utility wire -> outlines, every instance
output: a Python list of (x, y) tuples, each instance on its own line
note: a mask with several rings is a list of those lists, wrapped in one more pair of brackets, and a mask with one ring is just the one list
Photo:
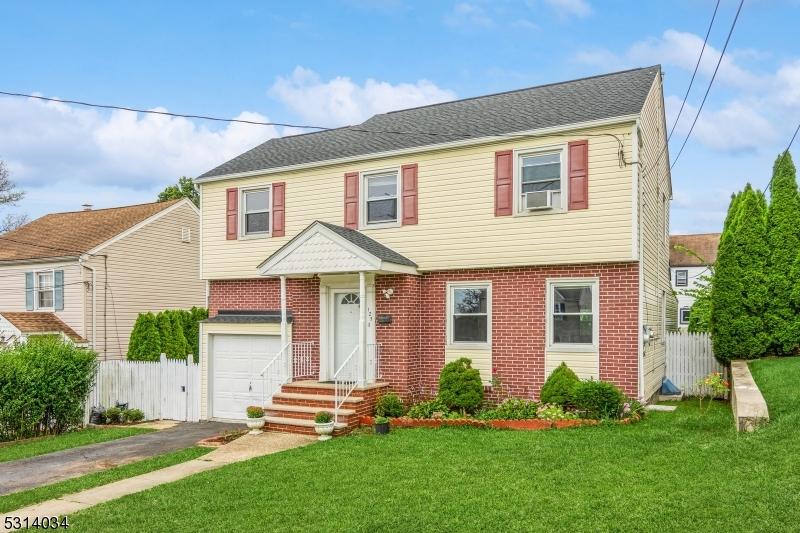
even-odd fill
[(703, 44), (692, 75), (681, 105), (679, 111), (671, 128), (667, 140), (667, 144), (669, 142), (681, 115), (692, 87), (702, 59), (718, 9), (721, 0), (717, 0), (707, 31)]
[(740, 14), (744, 1), (745, 0), (740, 0), (740, 2), (735, 16), (723, 47), (708, 86), (688, 133), (677, 155), (669, 168), (674, 168), (680, 157), (691, 135), (701, 113), (709, 93), (712, 87), (729, 43)]
[[(776, 168), (782, 164), (783, 160), (789, 152), (789, 151), (792, 146), (794, 141), (800, 130), (800, 125), (799, 123), (793, 134), (785, 150), (781, 156), (780, 160), (776, 163)], [(766, 194), (769, 189), (774, 178), (774, 173), (764, 190), (762, 191)]]
[(309, 125), (302, 125), (274, 122), (264, 122), (239, 119), (231, 119), (200, 115), (183, 114), (164, 111), (139, 109), (122, 106), (100, 104), (71, 100), (66, 100), (35, 95), (20, 93), (0, 91), (0, 95), (28, 98), (46, 101), (78, 105), (95, 108), (110, 109), (129, 111), (139, 113), (151, 114), (175, 117), (198, 119), (221, 122), (250, 124), (253, 125), (290, 127), (304, 129), (309, 129), (326, 130), (331, 128)]

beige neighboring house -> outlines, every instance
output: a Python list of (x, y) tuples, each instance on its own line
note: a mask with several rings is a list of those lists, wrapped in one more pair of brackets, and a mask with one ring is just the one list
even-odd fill
[(199, 278), (199, 210), (187, 199), (114, 208), (48, 214), (12, 232), (0, 235), (0, 343), (23, 341), (32, 335), (57, 334), (78, 344), (91, 347), (105, 359), (125, 358), (131, 329), (140, 312), (205, 306), (206, 284)]

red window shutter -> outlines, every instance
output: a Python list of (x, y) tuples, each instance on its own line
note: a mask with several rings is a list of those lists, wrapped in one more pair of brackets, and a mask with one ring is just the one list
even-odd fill
[(418, 223), (418, 195), (417, 188), (418, 164), (410, 164), (402, 165), (401, 169), (402, 181), (402, 225), (412, 225)]
[(588, 209), (588, 140), (583, 140), (568, 143), (568, 193), (569, 197), (568, 208), (570, 210)]
[(230, 188), (226, 190), (226, 240), (236, 240), (238, 237), (238, 197), (239, 193), (238, 188)]
[(345, 227), (353, 229), (358, 229), (359, 206), (359, 172), (351, 172), (344, 175), (344, 223)]
[(506, 151), (499, 151), (495, 153), (495, 216), (503, 216), (512, 215), (513, 209), (513, 151), (510, 150)]
[(283, 237), (285, 234), (285, 190), (286, 186), (285, 182), (272, 183), (272, 237)]

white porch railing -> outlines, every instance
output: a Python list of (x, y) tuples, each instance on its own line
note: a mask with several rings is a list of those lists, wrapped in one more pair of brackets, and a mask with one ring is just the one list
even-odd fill
[(318, 371), (313, 365), (313, 355), (316, 344), (314, 341), (294, 342), (292, 348), (292, 379), (307, 378), (316, 378), (318, 375)]
[(262, 402), (265, 406), (269, 398), (271, 400), (274, 394), (280, 387), (291, 379), (289, 364), (291, 351), (291, 343), (287, 343), (281, 349), (267, 364), (260, 373), (262, 380)]
[(356, 388), (360, 380), (360, 367), (358, 354), (361, 348), (357, 345), (334, 374), (334, 392), (335, 396), (334, 417), (334, 424), (338, 423), (339, 410), (355, 388)]
[(374, 381), (382, 378), (381, 355), (381, 343), (367, 344), (367, 377), (368, 381)]

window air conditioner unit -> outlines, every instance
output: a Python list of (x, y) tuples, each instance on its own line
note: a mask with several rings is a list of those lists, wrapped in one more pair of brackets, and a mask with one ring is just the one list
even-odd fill
[(553, 191), (548, 190), (546, 191), (540, 191), (524, 193), (524, 208), (529, 211), (551, 209), (553, 208)]

